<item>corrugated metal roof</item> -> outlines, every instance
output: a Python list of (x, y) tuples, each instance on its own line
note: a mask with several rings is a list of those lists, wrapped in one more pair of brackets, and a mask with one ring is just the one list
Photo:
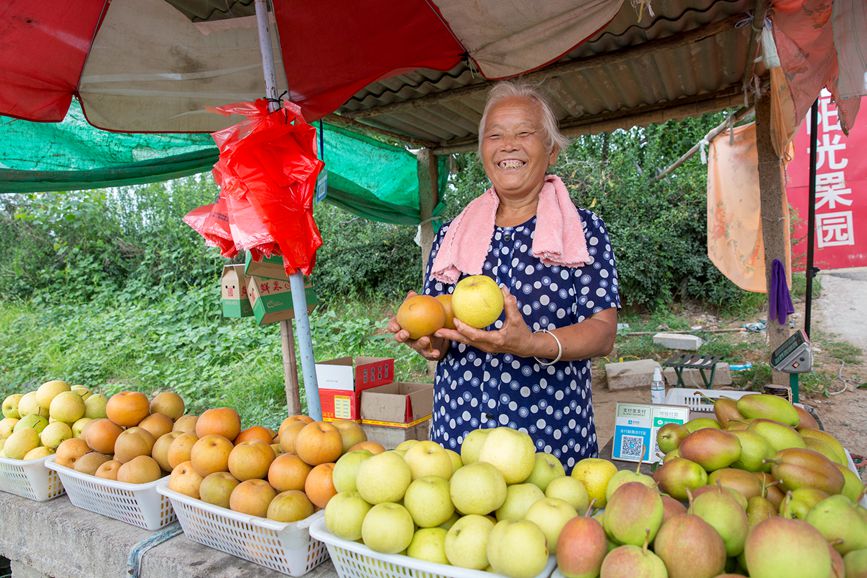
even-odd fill
[[(647, 123), (724, 108), (743, 101), (742, 90), (751, 32), (749, 14), (755, 3), (747, 0), (676, 0), (652, 2), (654, 17), (645, 13), (641, 21), (631, 3), (627, 0), (618, 15), (601, 31), (551, 65), (525, 77), (542, 83), (540, 88), (549, 94), (562, 128), (572, 134)], [(368, 85), (336, 112), (342, 117), (441, 151), (473, 149), (486, 94), (491, 83), (475, 73), (467, 60), (448, 72), (418, 70)]]

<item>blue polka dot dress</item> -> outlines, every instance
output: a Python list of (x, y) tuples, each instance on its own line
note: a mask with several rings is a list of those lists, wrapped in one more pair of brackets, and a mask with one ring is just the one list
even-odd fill
[[(591, 399), (590, 360), (564, 361), (544, 367), (533, 359), (506, 354), (490, 354), (464, 344), (453, 343), (444, 358), (439, 362), (436, 370), (431, 438), (446, 447), (458, 451), (465, 435), (474, 429), (506, 426), (528, 432), (535, 442), (537, 449), (557, 456), (569, 472), (580, 459), (599, 455)], [(578, 323), (607, 308), (620, 306), (615, 259), (604, 223), (591, 211), (579, 209), (591, 262), (580, 268), (546, 266), (531, 253), (536, 217), (516, 227), (495, 227), (483, 273), (509, 289), (531, 330), (552, 329)], [(430, 278), (429, 271), (423, 292), (432, 295), (452, 292), (455, 287)], [(440, 230), (433, 244), (429, 264), (433, 261), (448, 228), (447, 223)], [(504, 315), (492, 325), (496, 330), (502, 326)]]

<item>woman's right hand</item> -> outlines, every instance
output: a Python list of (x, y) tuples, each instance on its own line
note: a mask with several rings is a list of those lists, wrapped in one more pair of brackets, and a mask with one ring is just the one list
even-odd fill
[[(425, 358), (431, 361), (439, 361), (444, 357), (450, 343), (448, 339), (440, 338), (433, 335), (429, 336), (423, 336), (416, 340), (411, 339), (409, 332), (401, 327), (394, 316), (389, 321), (387, 328), (388, 331), (394, 334), (395, 340), (401, 343), (405, 343)], [(417, 295), (414, 291), (409, 291), (406, 297), (407, 298)]]

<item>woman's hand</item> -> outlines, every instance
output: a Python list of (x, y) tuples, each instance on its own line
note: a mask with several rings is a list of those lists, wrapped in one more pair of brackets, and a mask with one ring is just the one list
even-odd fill
[[(394, 334), (395, 340), (401, 343), (405, 343), (425, 358), (431, 361), (438, 361), (442, 359), (447, 351), (449, 346), (449, 340), (435, 335), (429, 336), (424, 336), (416, 340), (411, 339), (408, 331), (402, 328), (397, 322), (396, 317), (392, 317), (389, 321), (387, 328), (388, 331)], [(416, 295), (415, 291), (410, 291), (405, 298), (408, 298)]]
[(453, 320), (457, 330), (441, 329), (434, 333), (435, 338), (440, 338), (470, 345), (488, 353), (510, 353), (525, 357), (529, 355), (533, 333), (527, 325), (518, 307), (517, 300), (505, 287), (501, 287), (504, 297), (504, 303), (505, 319), (500, 330), (486, 331), (474, 328), (462, 322), (458, 319)]

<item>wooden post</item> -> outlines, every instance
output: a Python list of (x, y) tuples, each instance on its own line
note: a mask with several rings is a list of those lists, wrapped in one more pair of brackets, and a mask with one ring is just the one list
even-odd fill
[(280, 326), (284, 374), (284, 384), (287, 402), (288, 415), (295, 415), (301, 413), (301, 409), (294, 340), (291, 320), (282, 320)]
[[(774, 150), (771, 137), (771, 105), (769, 96), (765, 95), (755, 104), (759, 180), (761, 200), (761, 221), (768, 294), (770, 296), (772, 264), (774, 259), (778, 259), (785, 265), (789, 235), (787, 228), (788, 223), (785, 217), (787, 208), (784, 184), (783, 166), (780, 159)], [(767, 329), (769, 344), (769, 356), (788, 336), (788, 328), (771, 319), (769, 314)], [(787, 376), (781, 372), (774, 371), (772, 381), (776, 384), (785, 385), (789, 382)]]
[(422, 276), (426, 273), (429, 256), (434, 237), (434, 231), (431, 219), (434, 209), (438, 201), (438, 177), (437, 156), (426, 148), (420, 150), (417, 155), (417, 169), (419, 185), (419, 199), (421, 227), (420, 242), (421, 242)]

